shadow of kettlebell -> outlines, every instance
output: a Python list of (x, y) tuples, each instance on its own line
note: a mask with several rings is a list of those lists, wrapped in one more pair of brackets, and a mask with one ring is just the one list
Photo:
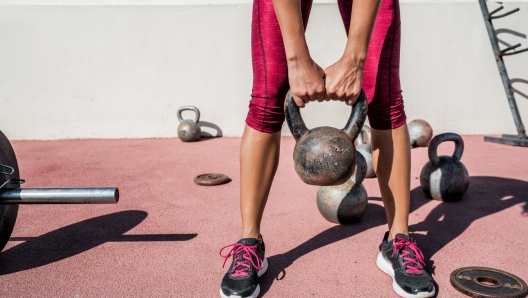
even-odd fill
[[(219, 126), (213, 123), (205, 121), (200, 121), (201, 129), (202, 127), (201, 137), (202, 139), (206, 139), (219, 138), (223, 137), (223, 132)], [(214, 135), (207, 131), (210, 131), (213, 130), (216, 132)], [(206, 132), (204, 128), (208, 128)]]

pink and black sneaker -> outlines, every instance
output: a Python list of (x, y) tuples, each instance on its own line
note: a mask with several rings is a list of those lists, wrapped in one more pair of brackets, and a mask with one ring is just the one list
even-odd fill
[(392, 277), (393, 281), (393, 288), (397, 294), (403, 297), (432, 297), (435, 293), (435, 289), (432, 277), (424, 270), (425, 263), (422, 251), (417, 246), (415, 242), (411, 237), (401, 234), (397, 234), (393, 240), (388, 240), (389, 231), (387, 232), (380, 247), (381, 250), (377, 258), (377, 264), (380, 269)]
[[(228, 258), (233, 257), (233, 261), (229, 269), (225, 275), (221, 283), (220, 296), (224, 298), (257, 298), (260, 292), (260, 287), (258, 281), (259, 277), (265, 273), (268, 267), (267, 261), (264, 255), (265, 251), (264, 243), (262, 239), (248, 238), (242, 238), (236, 243), (223, 247), (220, 251), (220, 255), (225, 259), (224, 266)], [(226, 254), (221, 253), (230, 246), (231, 250)]]

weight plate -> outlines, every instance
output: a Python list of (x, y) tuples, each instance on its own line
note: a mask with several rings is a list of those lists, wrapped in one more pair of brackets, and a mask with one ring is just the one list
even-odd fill
[[(12, 147), (6, 136), (0, 131), (0, 163), (11, 167), (14, 169), (13, 173), (7, 176), (7, 173), (10, 169), (0, 166), (0, 185), (4, 184), (4, 182), (10, 179), (18, 179), (20, 178), (18, 165), (16, 157)], [(7, 243), (11, 235), (16, 219), (18, 211), (18, 205), (0, 205), (0, 253)], [(7, 184), (2, 188), (19, 188), (19, 184)]]
[(194, 182), (199, 185), (207, 186), (211, 186), (223, 184), (230, 182), (231, 180), (230, 178), (223, 174), (214, 173), (211, 173), (207, 174), (203, 174), (199, 175), (194, 178)]
[(526, 283), (518, 277), (510, 273), (497, 269), (482, 267), (465, 267), (457, 269), (451, 273), (450, 280), (452, 286), (459, 291), (469, 296), (477, 298), (525, 298), (528, 294), (528, 288)]

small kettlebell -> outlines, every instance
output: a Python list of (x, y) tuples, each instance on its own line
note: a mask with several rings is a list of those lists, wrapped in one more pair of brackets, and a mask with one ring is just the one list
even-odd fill
[(368, 171), (368, 166), (367, 161), (363, 155), (358, 151), (356, 153), (357, 155), (356, 164), (353, 172), (351, 176), (347, 181), (349, 181), (355, 184), (361, 184), (364, 180)]
[(361, 148), (359, 147), (365, 148), (366, 152), (371, 152), (371, 128), (367, 125), (366, 124), (362, 127), (361, 132), (356, 139), (357, 147), (357, 148)]
[(412, 147), (426, 147), (429, 143), (432, 137), (433, 133), (432, 128), (429, 123), (424, 120), (418, 119), (408, 122), (408, 129), (410, 138), (410, 142)]
[[(428, 149), (428, 153), (430, 161), (425, 164), (421, 172), (420, 181), (422, 189), (429, 198), (441, 201), (456, 201), (460, 200), (467, 190), (469, 186), (469, 175), (467, 169), (460, 161), (463, 153), (464, 147), (463, 139), (458, 134), (452, 133), (444, 133), (434, 137), (430, 142)], [(439, 144), (446, 141), (455, 141), (455, 148), (453, 156), (442, 156), (438, 157), (437, 152), (437, 148)]]
[(370, 147), (367, 147), (364, 143), (363, 145), (359, 145), (356, 149), (357, 153), (363, 156), (366, 161), (367, 167), (366, 178), (372, 178), (376, 177), (376, 174), (373, 167), (372, 158), (372, 154), (370, 151)]
[(285, 108), (286, 121), (291, 132), (296, 141), (293, 156), (296, 171), (301, 180), (310, 185), (327, 186), (340, 185), (344, 183), (351, 177), (356, 165), (356, 150), (354, 146), (354, 141), (360, 132), (367, 115), (367, 102), (365, 93), (362, 90), (357, 100), (352, 107), (352, 111), (347, 123), (342, 130), (325, 126), (312, 129), (307, 128), (301, 116), (299, 107), (295, 103), (294, 98), (290, 92), (286, 95)]
[[(197, 107), (191, 106), (183, 106), (178, 109), (177, 116), (180, 122), (181, 122), (178, 127), (178, 135), (180, 139), (184, 142), (190, 142), (195, 141), (199, 139), (201, 135), (201, 128), (199, 123), (200, 113)], [(182, 112), (186, 110), (190, 110), (194, 111), (196, 115), (194, 120), (186, 119), (185, 121), (182, 117)]]

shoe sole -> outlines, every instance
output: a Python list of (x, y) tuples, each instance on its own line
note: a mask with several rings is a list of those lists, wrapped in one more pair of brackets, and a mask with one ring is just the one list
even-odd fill
[(431, 292), (421, 292), (417, 294), (409, 294), (398, 285), (395, 280), (394, 275), (394, 271), (391, 264), (384, 258), (381, 252), (378, 255), (376, 262), (378, 267), (385, 273), (391, 277), (393, 281), (392, 285), (395, 292), (402, 297), (409, 298), (418, 298), (433, 297), (435, 294), (435, 286)]
[[(257, 285), (256, 289), (255, 290), (250, 296), (246, 296), (244, 297), (235, 295), (233, 296), (226, 296), (223, 292), (221, 288), (220, 290), (220, 296), (223, 298), (257, 298), (260, 293), (260, 285)], [(263, 268), (257, 272), (258, 277), (261, 277), (267, 271), (268, 267), (268, 263), (267, 258), (264, 258), (263, 263)]]

